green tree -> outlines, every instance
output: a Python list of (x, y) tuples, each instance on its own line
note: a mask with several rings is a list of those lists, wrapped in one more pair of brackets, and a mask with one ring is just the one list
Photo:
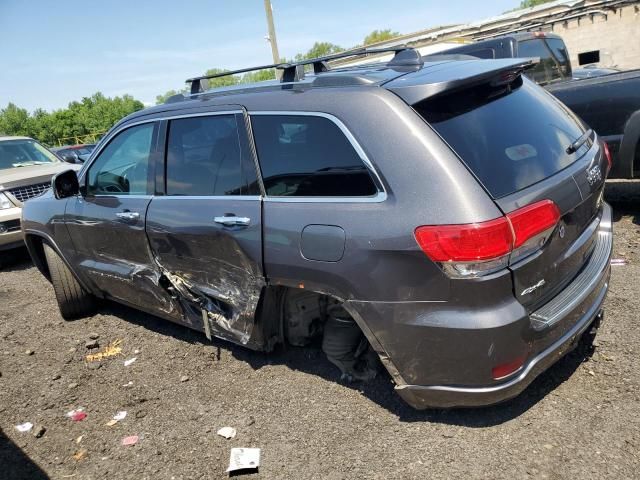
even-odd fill
[[(241, 80), (235, 75), (228, 75), (226, 76), (209, 79), (209, 88), (215, 88), (228, 86), (232, 86), (238, 84)], [(217, 68), (213, 68), (206, 71), (204, 75), (214, 75), (222, 73), (228, 72), (229, 70)]]
[(30, 135), (32, 127), (27, 109), (20, 108), (10, 102), (5, 109), (0, 110), (0, 133), (3, 133), (7, 135), (26, 136)]
[(520, 4), (520, 9), (523, 9), (532, 7), (546, 3), (547, 3), (555, 0), (522, 0)]
[(344, 48), (335, 44), (328, 42), (315, 42), (311, 48), (305, 53), (300, 53), (295, 56), (295, 60), (298, 61), (315, 58), (321, 57), (341, 52), (345, 50)]
[(40, 109), (35, 110), (30, 116), (25, 109), (19, 108), (13, 104), (8, 104), (6, 108), (0, 110), (0, 130), (8, 135), (27, 135), (35, 138), (48, 145), (56, 145), (59, 141), (70, 142), (74, 141), (65, 137), (80, 136), (91, 134), (98, 134), (107, 130), (115, 123), (125, 116), (144, 107), (141, 102), (128, 95), (120, 97), (108, 98), (99, 92), (87, 98), (69, 103), (68, 108), (56, 110), (50, 113)]
[(370, 33), (364, 38), (363, 45), (367, 45), (384, 41), (392, 39), (400, 35), (400, 33), (389, 29), (383, 30), (375, 30)]
[(175, 90), (172, 89), (163, 94), (159, 95), (156, 96), (156, 105), (164, 104), (168, 99), (169, 98), (180, 93), (185, 93), (187, 89), (183, 89), (179, 92)]
[(243, 84), (254, 83), (268, 80), (272, 80), (276, 78), (274, 69), (266, 69), (264, 70), (260, 70), (253, 72), (248, 72), (244, 74), (241, 78), (240, 83)]

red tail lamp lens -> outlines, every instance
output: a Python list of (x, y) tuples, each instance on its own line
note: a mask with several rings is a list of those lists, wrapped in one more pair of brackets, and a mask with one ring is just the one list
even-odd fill
[(521, 369), (527, 356), (521, 356), (511, 361), (497, 366), (492, 369), (492, 376), (494, 380), (498, 380), (507, 376)]
[[(554, 228), (560, 219), (560, 211), (552, 200), (543, 200), (518, 209), (500, 218), (478, 223), (454, 225), (431, 225), (417, 227), (414, 233), (418, 244), (432, 261), (444, 264), (473, 264), (473, 268), (457, 268), (457, 273), (453, 276), (466, 276), (490, 273), (506, 266), (515, 258), (506, 256), (514, 253), (518, 259), (531, 253), (542, 246), (548, 236), (544, 234)], [(483, 268), (478, 264), (483, 262)]]
[(550, 200), (544, 200), (518, 209), (506, 215), (511, 223), (514, 234), (514, 248), (518, 248), (531, 238), (555, 226), (560, 218), (560, 213), (558, 207)]
[(417, 242), (422, 249), (434, 262), (469, 262), (496, 258), (510, 253), (513, 243), (511, 230), (508, 220), (504, 217), (479, 223), (456, 225), (434, 226), (421, 226), (414, 231)]

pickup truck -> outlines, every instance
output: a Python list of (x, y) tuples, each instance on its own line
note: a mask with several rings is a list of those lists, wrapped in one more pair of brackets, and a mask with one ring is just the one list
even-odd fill
[(613, 166), (608, 178), (623, 178), (627, 179), (640, 177), (640, 70), (633, 70), (577, 80), (572, 78), (572, 69), (567, 48), (561, 37), (551, 33), (537, 31), (512, 34), (480, 41), (447, 50), (441, 53), (468, 55), (483, 59), (493, 59), (523, 57), (539, 57), (541, 61), (526, 74), (533, 80), (544, 87), (572, 110), (608, 144), (613, 158)]

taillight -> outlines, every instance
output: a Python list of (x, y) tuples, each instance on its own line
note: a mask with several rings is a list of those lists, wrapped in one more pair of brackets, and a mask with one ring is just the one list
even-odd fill
[(441, 262), (450, 261), (474, 261), (492, 259), (510, 253), (512, 246), (512, 238), (511, 229), (506, 218), (502, 217), (497, 219), (480, 223), (440, 226), (423, 226), (416, 229), (415, 234), (419, 245), (432, 260)]
[(608, 167), (608, 171), (610, 171), (612, 167), (612, 157), (607, 143), (603, 141), (602, 143), (603, 147), (604, 154), (607, 161)]
[(484, 275), (501, 269), (542, 247), (560, 219), (560, 213), (556, 205), (550, 200), (543, 200), (511, 212), (505, 216), (483, 222), (470, 224), (435, 226), (419, 226), (415, 231), (416, 241), (429, 258), (440, 265), (447, 274), (453, 277), (470, 277)]
[(560, 213), (558, 207), (550, 200), (543, 200), (511, 212), (507, 216), (512, 226), (514, 234), (514, 248), (511, 255), (510, 264), (532, 253), (540, 248), (544, 245), (554, 229), (560, 218)]

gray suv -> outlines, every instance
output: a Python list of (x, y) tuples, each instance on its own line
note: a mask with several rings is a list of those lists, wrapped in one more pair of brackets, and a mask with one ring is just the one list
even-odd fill
[[(191, 93), (128, 116), (111, 129), (79, 172), (58, 174), (50, 193), (25, 204), (23, 217), (26, 242), (37, 268), (52, 281), (63, 318), (89, 316), (98, 298), (110, 299), (256, 350), (270, 351), (281, 344), (306, 345), (315, 342), (346, 377), (364, 381), (373, 377), (381, 360), (403, 399), (415, 408), (488, 405), (515, 397), (539, 374), (575, 346), (581, 335), (598, 327), (609, 280), (612, 245), (611, 209), (601, 197), (610, 160), (606, 146), (556, 99), (521, 75), (534, 60), (422, 59), (413, 49), (397, 48), (391, 62), (331, 70), (332, 57), (272, 66), (281, 70), (280, 80), (207, 91), (205, 77), (190, 79)], [(362, 50), (348, 55), (371, 55), (380, 51)]]

